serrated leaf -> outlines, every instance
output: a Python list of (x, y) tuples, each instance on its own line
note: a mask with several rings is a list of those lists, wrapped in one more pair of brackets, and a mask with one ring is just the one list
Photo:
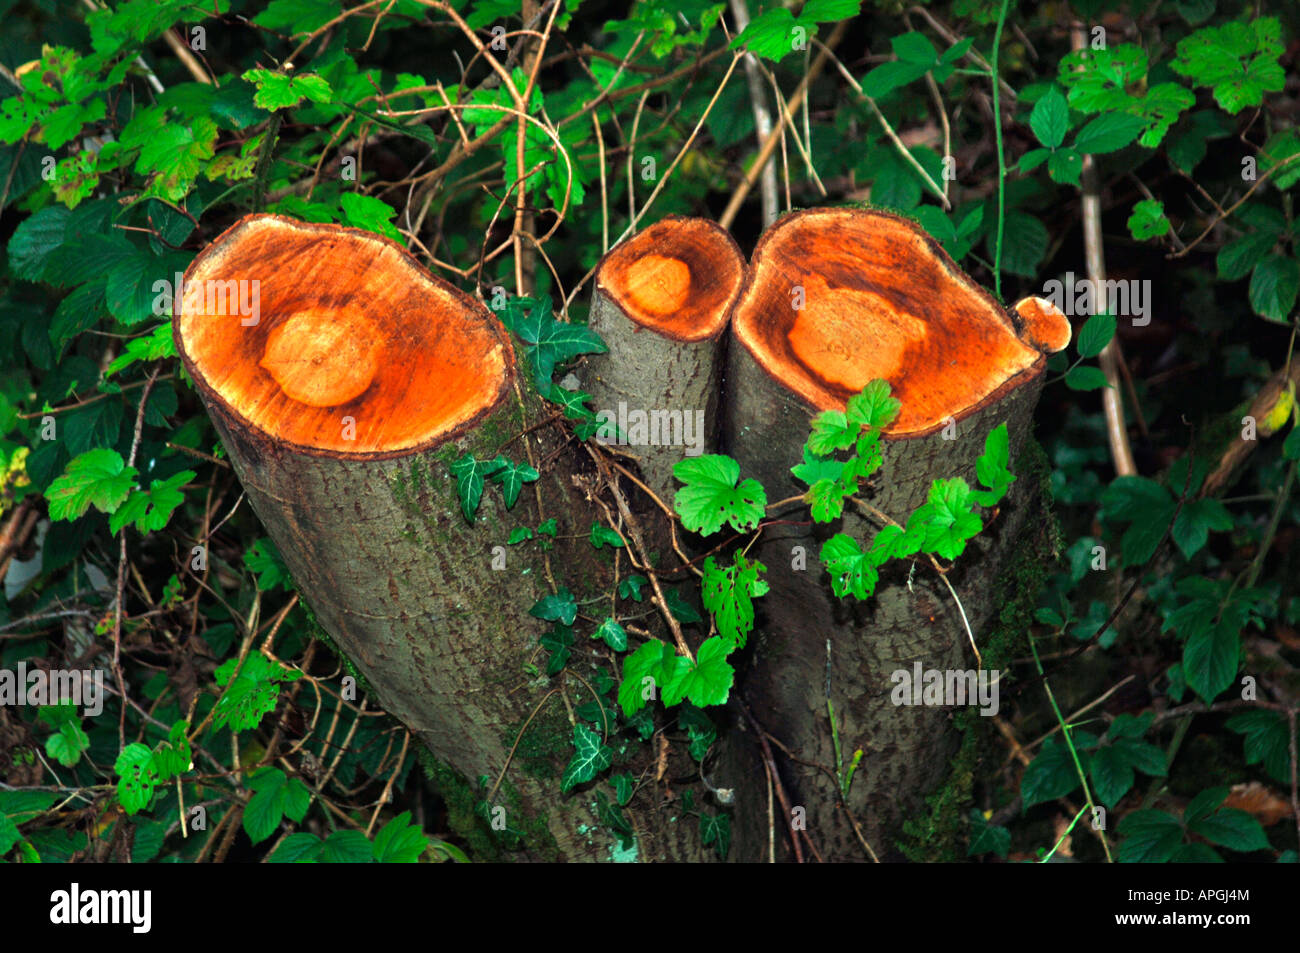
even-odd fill
[(1067, 387), (1073, 390), (1086, 391), (1102, 389), (1108, 386), (1105, 374), (1097, 367), (1082, 365), (1068, 369), (1064, 381)]
[(133, 486), (137, 473), (134, 467), (127, 467), (118, 451), (105, 448), (97, 448), (82, 453), (70, 462), (62, 475), (56, 478), (44, 493), (49, 503), (49, 515), (52, 520), (72, 520), (81, 517), (92, 505), (102, 513), (112, 513), (125, 501)]
[(734, 678), (735, 670), (725, 659), (733, 648), (722, 637), (712, 637), (703, 642), (696, 654), (695, 665), (678, 666), (670, 682), (663, 686), (662, 699), (666, 706), (676, 705), (685, 697), (698, 707), (726, 704)]
[(850, 593), (859, 600), (868, 599), (872, 594), (878, 580), (877, 564), (864, 553), (856, 540), (845, 534), (837, 533), (823, 544), (820, 554), (820, 559), (830, 575), (832, 589), (835, 595), (841, 598)]
[(712, 454), (683, 459), (674, 465), (674, 476), (687, 485), (675, 494), (674, 505), (686, 528), (707, 536), (720, 530), (725, 521), (738, 531), (743, 532), (755, 528), (764, 516), (767, 499), (762, 486), (752, 478), (739, 481), (740, 471), (739, 464), (729, 456)]
[(767, 570), (761, 562), (747, 560), (741, 552), (736, 551), (731, 566), (719, 567), (712, 556), (706, 558), (702, 583), (702, 599), (705, 609), (712, 613), (720, 635), (732, 647), (743, 647), (754, 623), (753, 599), (765, 595), (769, 585), (759, 578), (759, 573)]
[(1083, 358), (1090, 358), (1098, 356), (1115, 335), (1117, 320), (1115, 316), (1105, 312), (1090, 316), (1080, 331), (1077, 340), (1078, 354)]
[(1040, 143), (1050, 149), (1055, 149), (1063, 143), (1068, 126), (1068, 107), (1065, 96), (1054, 83), (1034, 105), (1029, 121), (1031, 129)]

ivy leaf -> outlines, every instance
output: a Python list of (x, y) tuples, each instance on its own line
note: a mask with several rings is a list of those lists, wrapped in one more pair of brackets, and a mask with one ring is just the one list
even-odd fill
[(628, 644), (626, 631), (613, 617), (607, 617), (599, 626), (593, 634), (593, 638), (601, 639), (612, 649), (616, 651), (626, 651)]
[(866, 600), (871, 596), (878, 580), (877, 565), (862, 551), (858, 541), (843, 533), (837, 533), (824, 543), (820, 553), (820, 559), (830, 575), (832, 589), (835, 595), (841, 598), (850, 593), (859, 600)]
[(507, 541), (507, 545), (515, 545), (521, 542), (534, 539), (534, 531), (528, 527), (524, 526), (513, 529)]
[(757, 481), (749, 478), (739, 482), (740, 465), (730, 456), (711, 454), (684, 459), (675, 464), (673, 470), (677, 479), (687, 485), (675, 494), (674, 505), (688, 530), (708, 535), (719, 531), (725, 521), (740, 533), (753, 529), (763, 517), (767, 501), (765, 491)]
[(1004, 827), (989, 824), (988, 821), (978, 809), (972, 808), (969, 814), (971, 829), (971, 837), (966, 856), (975, 856), (985, 853), (992, 853), (1004, 859), (1010, 847), (1011, 833)]
[(137, 473), (134, 467), (127, 467), (121, 455), (115, 449), (97, 448), (81, 453), (69, 463), (64, 473), (53, 481), (45, 493), (49, 506), (49, 515), (52, 520), (75, 520), (82, 516), (92, 505), (102, 513), (112, 513), (126, 500), (134, 484)]
[(618, 589), (618, 594), (620, 598), (631, 598), (639, 603), (642, 599), (641, 588), (648, 581), (645, 577), (638, 574), (633, 574), (620, 581)]
[(663, 701), (666, 706), (676, 705), (685, 697), (698, 707), (726, 704), (734, 679), (735, 669), (725, 660), (732, 648), (723, 638), (714, 636), (702, 643), (696, 654), (695, 665), (678, 666), (671, 681), (663, 687)]
[(479, 461), (469, 452), (450, 465), (450, 471), (457, 481), (457, 492), (460, 500), (462, 511), (467, 521), (472, 523), (482, 498), (485, 477), (492, 475), (501, 467), (500, 461), (505, 458), (499, 457), (493, 461)]
[(601, 772), (607, 769), (612, 762), (613, 749), (603, 744), (599, 734), (583, 725), (574, 725), (573, 739), (575, 750), (575, 754), (566, 768), (561, 779), (561, 791), (566, 793), (574, 787), (592, 780)]
[(624, 540), (616, 531), (593, 520), (589, 535), (589, 541), (594, 548), (599, 549), (608, 546), (615, 548), (620, 548), (625, 546)]
[(713, 845), (720, 860), (725, 860), (729, 847), (731, 837), (730, 822), (730, 816), (722, 813), (716, 814), (700, 814), (700, 825), (701, 843), (705, 846)]
[[(534, 370), (536, 386), (544, 393), (550, 393), (554, 369), (559, 364), (584, 353), (604, 353), (608, 349), (599, 335), (586, 326), (557, 321), (553, 315), (551, 299), (547, 296), (537, 300), (516, 297), (508, 299), (505, 308), (497, 313), (502, 321), (526, 345), (525, 350)], [(493, 114), (493, 123), (500, 114)]]
[(719, 567), (712, 556), (705, 559), (702, 583), (702, 598), (705, 609), (712, 613), (721, 637), (734, 648), (743, 647), (754, 623), (753, 599), (766, 594), (769, 588), (768, 583), (759, 578), (759, 573), (766, 571), (766, 567), (756, 560), (750, 563), (738, 549), (730, 567)]
[(1001, 501), (1010, 485), (1016, 478), (1009, 468), (1009, 440), (1007, 426), (1005, 422), (989, 432), (986, 438), (984, 452), (976, 461), (976, 474), (979, 481), (987, 490), (976, 490), (971, 493), (973, 498), (980, 506), (991, 507)]
[(573, 593), (566, 587), (560, 587), (557, 593), (548, 595), (537, 601), (529, 610), (529, 614), (537, 618), (547, 621), (557, 621), (565, 625), (571, 625), (576, 617), (577, 608)]
[(571, 626), (557, 621), (552, 630), (539, 637), (539, 643), (549, 654), (546, 672), (548, 676), (556, 675), (563, 670), (571, 654), (571, 648), (575, 641)]
[(496, 468), (488, 472), (492, 481), (501, 485), (503, 498), (507, 509), (513, 508), (524, 483), (536, 481), (540, 476), (539, 472), (527, 463), (517, 463), (502, 455), (498, 455), (488, 466)]

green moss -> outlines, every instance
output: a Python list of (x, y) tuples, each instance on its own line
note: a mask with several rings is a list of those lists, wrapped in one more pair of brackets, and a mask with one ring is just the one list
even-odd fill
[[(1010, 680), (1010, 660), (1028, 654), (1028, 637), (1038, 597), (1052, 572), (1060, 546), (1060, 530), (1051, 506), (1050, 465), (1041, 446), (1031, 437), (1015, 462), (1013, 471), (1037, 492), (1031, 499), (1047, 519), (1030, 522), (1026, 529), (1039, 528), (1023, 536), (1025, 544), (1013, 548), (1010, 562), (995, 582), (994, 604), (1001, 607), (980, 649), (985, 667), (1004, 672), (999, 688), (1005, 689)], [(998, 741), (991, 719), (969, 710), (957, 713), (953, 721), (963, 738), (946, 780), (925, 798), (927, 809), (920, 817), (903, 822), (903, 838), (896, 844), (908, 859), (919, 862), (951, 862), (965, 860), (967, 839), (966, 816), (973, 805), (976, 772), (985, 756), (997, 757)]]
[(499, 860), (501, 850), (490, 828), (474, 809), (480, 799), (463, 776), (437, 759), (422, 744), (416, 751), (427, 777), (435, 783), (446, 807), (449, 827), (465, 841), (474, 860)]
[(306, 616), (307, 627), (312, 636), (323, 644), (341, 661), (349, 675), (355, 678), (357, 683), (358, 694), (365, 694), (374, 697), (375, 693), (366, 678), (319, 623), (314, 613), (304, 598), (298, 601)]
[(524, 773), (541, 781), (558, 781), (559, 773), (558, 766), (568, 760), (572, 747), (572, 731), (562, 706), (558, 703), (548, 702), (547, 707), (536, 715), (521, 738), (519, 733), (523, 720), (508, 728), (501, 739), (507, 750), (514, 746), (515, 752), (513, 763)]

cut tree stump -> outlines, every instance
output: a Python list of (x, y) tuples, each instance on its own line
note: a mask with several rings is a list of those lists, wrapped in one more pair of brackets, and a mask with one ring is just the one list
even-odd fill
[(669, 506), (677, 486), (671, 468), (687, 454), (715, 452), (720, 416), (724, 333), (732, 306), (740, 292), (746, 262), (732, 238), (714, 222), (671, 215), (609, 251), (598, 267), (589, 324), (608, 344), (608, 352), (586, 358), (582, 388), (593, 396), (592, 407), (626, 431), (627, 452), (637, 458), (646, 484)]
[[(510, 831), (519, 834), (526, 859), (607, 859), (615, 839), (596, 821), (588, 793), (559, 794), (559, 777), (573, 753), (573, 726), (555, 686), (580, 705), (578, 681), (534, 679), (542, 623), (527, 613), (537, 600), (550, 594), (551, 563), (536, 545), (505, 547), (511, 527), (558, 516), (566, 534), (581, 534), (597, 516), (572, 478), (583, 459), (553, 427), (527, 428), (545, 417), (505, 330), (482, 304), (425, 271), (402, 247), (365, 231), (254, 214), (236, 223), (195, 259), (185, 276), (184, 309), (175, 322), (175, 343), (255, 510), (292, 574), (293, 583), (325, 632), (360, 671), (384, 708), (405, 723), (439, 760), (438, 779), (454, 824), (479, 856), (491, 856)], [(486, 489), (470, 525), (448, 467), (467, 453), (486, 461), (503, 452), (523, 459), (526, 440), (538, 459), (555, 459), (509, 513), (497, 487)], [(698, 858), (704, 854), (695, 832), (648, 811), (637, 817), (642, 857)], [(550, 553), (561, 586), (589, 580), (594, 592), (608, 591), (608, 569), (584, 538), (560, 538)], [(230, 304), (258, 288), (255, 324)], [(493, 833), (493, 820), (506, 824), (505, 834)]]
[[(1033, 302), (1014, 317), (968, 276), (914, 223), (890, 214), (860, 209), (821, 209), (788, 214), (764, 234), (755, 251), (731, 324), (724, 447), (740, 464), (742, 476), (759, 479), (773, 501), (807, 491), (792, 475), (816, 412), (840, 408), (871, 379), (887, 379), (903, 410), (883, 440), (883, 466), (873, 478), (870, 504), (901, 523), (925, 498), (932, 479), (959, 476), (975, 486), (974, 464), (991, 429), (1004, 422), (1009, 426), (1012, 467), (1031, 429), (1031, 415), (1043, 382), (1046, 350), (1062, 348), (1069, 339), (1069, 321), (1046, 302)], [(845, 768), (858, 747), (865, 752), (847, 802), (864, 835), (881, 858), (893, 857), (900, 821), (917, 813), (922, 795), (944, 779), (955, 744), (948, 708), (894, 706), (894, 671), (975, 669), (958, 606), (926, 562), (909, 569), (888, 563), (872, 600), (836, 599), (818, 557), (823, 541), (838, 530), (866, 543), (880, 527), (849, 508), (840, 524), (810, 525), (804, 512), (768, 514), (795, 522), (770, 526), (750, 554), (766, 564), (771, 591), (757, 602), (760, 618), (741, 692), (756, 720), (799, 759), (833, 768), (835, 760), (827, 708), (827, 687), (834, 705)], [(969, 545), (948, 575), (977, 634), (991, 615), (994, 580), (1035, 503), (1029, 480), (1020, 479), (987, 529)], [(840, 804), (836, 781), (824, 772), (777, 756), (787, 765), (792, 804), (805, 809), (808, 836), (827, 860), (866, 858), (865, 850)], [(766, 849), (766, 789), (754, 755), (741, 744), (728, 754), (722, 780), (737, 787), (737, 843), (743, 859), (758, 859)]]

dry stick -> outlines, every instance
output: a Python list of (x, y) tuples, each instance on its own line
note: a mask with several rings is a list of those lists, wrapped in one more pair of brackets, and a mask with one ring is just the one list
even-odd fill
[[(760, 63), (754, 53), (746, 52), (744, 56), (744, 65), (755, 124), (755, 130), (758, 143), (763, 144), (772, 130), (772, 118), (767, 106)], [(775, 222), (779, 212), (775, 163), (770, 159), (762, 164), (761, 177), (762, 225), (765, 229)], [(729, 0), (737, 32), (741, 33), (748, 27), (750, 19), (745, 0)]]
[(1297, 711), (1296, 707), (1289, 707), (1287, 713), (1289, 732), (1290, 763), (1291, 773), (1290, 796), (1295, 822), (1296, 820), (1298, 838), (1300, 838), (1300, 795), (1298, 795), (1298, 769), (1297, 734)]
[[(743, 702), (739, 702), (740, 708), (757, 736), (761, 746), (763, 763), (776, 788), (776, 793), (781, 804), (786, 819), (793, 819), (793, 811), (776, 767), (775, 761), (764, 730)], [(790, 820), (787, 820), (785, 826), (790, 836), (791, 844), (797, 863), (804, 863), (803, 853), (796, 833), (790, 825)], [(811, 849), (812, 845), (810, 838), (808, 842)], [(805, 830), (804, 836), (808, 837)]]
[[(1166, 257), (1173, 259), (1184, 257), (1207, 237), (1219, 223), (1228, 217), (1237, 209), (1249, 199), (1256, 189), (1275, 173), (1279, 172), (1293, 163), (1300, 160), (1300, 152), (1284, 159), (1274, 166), (1259, 175), (1255, 182), (1239, 199), (1226, 209), (1220, 209), (1219, 214), (1194, 240), (1189, 243), (1180, 251)], [(1218, 208), (1218, 204), (1206, 194), (1207, 198)]]
[(603, 135), (597, 111), (593, 111), (592, 115), (594, 130), (598, 145), (598, 163), (600, 182), (602, 221), (602, 242), (601, 249), (602, 257), (609, 249), (609, 220), (608, 199), (606, 177), (606, 161)]
[(763, 144), (755, 161), (740, 183), (719, 220), (719, 225), (726, 230), (730, 228), (749, 193), (777, 147), (781, 130), (805, 100), (812, 83), (819, 77), (834, 49), (846, 33), (849, 21), (840, 21), (824, 45), (820, 44), (821, 49), (789, 101), (789, 111), (781, 117), (777, 127), (770, 132)]
[[(1102, 394), (1108, 441), (1117, 477), (1137, 474), (1130, 443), (1125, 425), (1118, 367), (1119, 347), (1118, 337), (1113, 337), (1099, 355), (1099, 364), (1108, 384)], [(1085, 154), (1082, 161), (1081, 180), (1082, 206), (1082, 224), (1087, 272), (1093, 288), (1104, 288), (1106, 276), (1101, 217), (1100, 183), (1094, 155)], [(1083, 24), (1074, 24), (1071, 31), (1072, 45), (1076, 51), (1087, 46)]]
[[(530, 293), (533, 286), (535, 273), (535, 262), (531, 247), (525, 246), (522, 235), (532, 236), (534, 228), (534, 218), (526, 203), (527, 188), (523, 173), (525, 162), (527, 124), (522, 119), (517, 123), (516, 142), (516, 172), (521, 184), (516, 197), (515, 215), (512, 236), (514, 244), (516, 285), (517, 293), (522, 296)], [(529, 49), (530, 45), (528, 38), (522, 40), (525, 64), (528, 74), (525, 91), (522, 95), (522, 111), (526, 113), (532, 95), (553, 24), (561, 6), (560, 2), (553, 2), (550, 17), (542, 34), (540, 44), (535, 52)], [(524, 1), (525, 20), (529, 19), (531, 3)]]
[[(804, 161), (807, 175), (817, 187), (823, 199), (828, 196), (828, 191), (816, 170), (811, 155), (811, 141), (807, 124), (807, 101), (805, 97), (802, 110), (805, 120), (805, 130), (802, 138), (794, 129), (793, 112), (781, 92), (771, 71), (765, 69), (764, 71), (771, 84), (780, 109), (783, 115), (789, 115), (787, 121), (791, 138)], [(789, 199), (788, 176), (787, 172), (787, 202)]]
[[(113, 634), (113, 666), (120, 694), (125, 700), (126, 692), (120, 661), (122, 614), (125, 590), (126, 544), (126, 527), (123, 526), (120, 538)], [(135, 422), (132, 443), (126, 467), (133, 467), (141, 440), (144, 416), (149, 396), (160, 370), (160, 365), (152, 371), (143, 388)], [(125, 720), (127, 705), (122, 705), (119, 722), (119, 740), (121, 749), (125, 747)]]
[(639, 552), (662, 615), (668, 624), (679, 652), (694, 665), (695, 659), (684, 638), (679, 622), (669, 608), (658, 578), (658, 572), (649, 563), (649, 549), (645, 545), (639, 522), (632, 513), (616, 481), (611, 475), (603, 458), (584, 442), (584, 447), (592, 458), (611, 492), (623, 518), (627, 524), (632, 540)]

